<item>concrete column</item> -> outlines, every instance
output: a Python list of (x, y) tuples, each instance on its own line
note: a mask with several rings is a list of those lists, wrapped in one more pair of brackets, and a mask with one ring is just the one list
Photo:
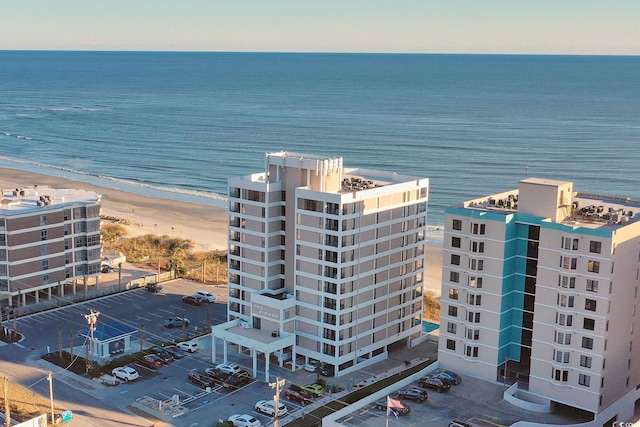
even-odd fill
[(52, 287), (48, 288), (48, 300), (51, 301), (52, 297)]
[(22, 294), (20, 294), (21, 299), (20, 303), (21, 307), (27, 306), (26, 305), (26, 293)]
[(265, 355), (265, 382), (269, 383), (269, 376), (270, 358), (271, 354), (270, 352), (266, 352)]
[(215, 338), (213, 330), (212, 331), (210, 334), (211, 338), (211, 344), (212, 352), (211, 361), (214, 365), (216, 362), (216, 353)]
[(257, 353), (254, 347), (251, 348), (252, 355), (252, 359), (253, 377), (256, 378), (257, 378), (257, 361), (258, 361), (257, 357)]
[(76, 295), (77, 293), (77, 280), (75, 279), (72, 281), (73, 285), (73, 295)]
[(39, 303), (39, 291), (34, 291), (34, 299), (36, 304)]
[(226, 337), (223, 342), (223, 362), (226, 363), (228, 359), (228, 343)]
[(96, 276), (95, 279), (95, 283), (96, 289), (99, 289), (99, 277), (101, 276)]
[(59, 282), (59, 295), (62, 299), (65, 295), (65, 285)]

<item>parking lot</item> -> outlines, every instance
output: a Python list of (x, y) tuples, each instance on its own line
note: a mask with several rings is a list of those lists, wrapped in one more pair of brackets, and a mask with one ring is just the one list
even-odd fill
[[(18, 319), (19, 330), (26, 338), (20, 345), (32, 349), (36, 357), (46, 352), (57, 350), (60, 336), (69, 350), (70, 335), (87, 329), (85, 314), (92, 310), (100, 312), (98, 321), (117, 320), (139, 330), (132, 344), (135, 351), (139, 350), (140, 344), (146, 349), (171, 341), (181, 341), (201, 334), (206, 327), (226, 321), (226, 287), (207, 287), (217, 298), (216, 302), (193, 306), (184, 304), (181, 298), (202, 288), (201, 284), (185, 280), (177, 280), (162, 284), (165, 290), (157, 294), (138, 289)], [(141, 374), (139, 379), (111, 387), (67, 373), (68, 384), (76, 388), (84, 382), (93, 395), (125, 411), (133, 407), (146, 412), (151, 419), (161, 419), (174, 426), (211, 425), (234, 414), (251, 414), (264, 425), (272, 424), (271, 418), (255, 411), (255, 403), (260, 400), (273, 398), (275, 391), (267, 382), (255, 381), (237, 390), (227, 391), (217, 384), (208, 390), (189, 382), (188, 373), (193, 370), (201, 371), (223, 361), (211, 361), (211, 338), (195, 338), (201, 347), (199, 351), (157, 368), (150, 368), (140, 363), (131, 364)], [(385, 411), (374, 409), (375, 400), (351, 409), (349, 413), (338, 420), (341, 424), (362, 427), (414, 425), (447, 426), (452, 419), (458, 419), (480, 427), (496, 427), (507, 426), (519, 420), (545, 421), (565, 425), (569, 420), (546, 414), (534, 414), (515, 408), (502, 399), (503, 386), (464, 377), (462, 383), (441, 394), (429, 389), (427, 400), (423, 403), (408, 401), (411, 411), (407, 416), (387, 417)], [(407, 361), (435, 358), (437, 354), (437, 344), (426, 342), (410, 349), (400, 348), (391, 352), (386, 360), (339, 378), (324, 378), (327, 382), (345, 389), (364, 385), (376, 378), (390, 375), (404, 368)], [(307, 407), (293, 401), (285, 400), (284, 389), (291, 384), (303, 385), (316, 382), (317, 374), (300, 369), (291, 372), (291, 365), (283, 367), (270, 365), (271, 378), (281, 378), (286, 380), (280, 396), (289, 413), (282, 422), (307, 415), (311, 421), (313, 407), (326, 404), (330, 399), (340, 398), (340, 393), (319, 398)], [(237, 363), (251, 373), (251, 357), (237, 352), (237, 347), (231, 346), (228, 355), (229, 361)], [(183, 316), (189, 318), (189, 327), (165, 328), (162, 323), (171, 316)], [(158, 403), (179, 402), (173, 413), (159, 411)], [(75, 354), (83, 354), (82, 339), (78, 337), (75, 344)], [(154, 408), (141, 404), (146, 398), (156, 403)], [(264, 378), (263, 368), (259, 362), (259, 379)], [(402, 385), (388, 391), (392, 397)], [(223, 353), (220, 346), (216, 352), (220, 359)]]

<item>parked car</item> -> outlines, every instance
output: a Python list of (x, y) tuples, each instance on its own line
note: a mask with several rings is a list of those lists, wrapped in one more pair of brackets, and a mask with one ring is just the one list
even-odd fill
[(151, 283), (147, 283), (146, 288), (147, 291), (153, 293), (160, 293), (163, 289), (163, 287), (155, 282), (149, 282)]
[(199, 306), (202, 304), (202, 300), (191, 295), (187, 296), (182, 297), (182, 301), (183, 303), (195, 306)]
[(199, 345), (197, 342), (193, 341), (186, 341), (188, 342), (183, 342), (176, 344), (179, 349), (189, 353), (194, 353), (198, 351), (199, 349)]
[(174, 358), (175, 359), (180, 359), (186, 356), (185, 352), (174, 345), (175, 346), (171, 346), (165, 347), (165, 350), (171, 354)]
[(287, 400), (291, 400), (302, 404), (307, 405), (313, 402), (313, 396), (308, 392), (304, 390), (300, 387), (296, 385), (292, 384), (285, 390), (285, 397)]
[(240, 388), (249, 383), (253, 381), (253, 379), (247, 371), (242, 370), (235, 373), (228, 377), (222, 384), (223, 388), (227, 390), (231, 390)]
[(328, 364), (324, 364), (321, 369), (321, 375), (328, 377), (333, 377), (335, 374), (335, 367), (332, 365)]
[[(260, 413), (267, 415), (271, 417), (275, 416), (276, 408), (274, 400), (259, 400), (255, 405), (255, 410)], [(287, 406), (281, 403), (278, 406), (278, 416), (285, 416), (288, 412)]]
[(445, 383), (452, 385), (456, 385), (461, 383), (462, 379), (459, 375), (451, 371), (437, 371), (431, 376), (441, 380)]
[(240, 371), (241, 370), (240, 366), (235, 363), (229, 362), (225, 363), (217, 364), (216, 368), (222, 372), (230, 374), (233, 374)]
[(216, 300), (216, 296), (211, 293), (207, 291), (199, 290), (193, 295), (194, 297), (199, 299), (202, 301), (210, 303), (214, 303)]
[(214, 387), (216, 384), (214, 380), (209, 376), (204, 373), (193, 370), (188, 373), (188, 378), (189, 382), (199, 386), (206, 389), (208, 387)]
[(114, 271), (114, 268), (111, 266), (107, 264), (102, 264), (101, 269), (101, 273), (109, 273)]
[(420, 402), (422, 403), (428, 399), (428, 393), (425, 389), (418, 387), (411, 387), (400, 390), (397, 394), (397, 398), (409, 399)]
[(162, 367), (163, 363), (162, 359), (158, 356), (154, 354), (148, 354), (144, 356), (143, 357), (141, 363), (145, 366), (149, 367), (150, 368), (157, 368)]
[(205, 373), (218, 383), (222, 384), (226, 379), (228, 379), (231, 374), (223, 372), (215, 367), (209, 367), (205, 369)]
[(161, 359), (163, 363), (169, 363), (174, 361), (174, 357), (166, 349), (160, 348), (158, 347), (153, 350), (154, 354), (156, 354)]
[(319, 397), (324, 395), (324, 389), (322, 385), (315, 383), (311, 384), (302, 385), (301, 388), (309, 393), (314, 396)]
[(165, 320), (163, 324), (166, 328), (180, 327), (185, 326), (189, 326), (190, 322), (188, 318), (177, 316), (172, 316)]
[(397, 415), (408, 415), (410, 412), (410, 407), (400, 400), (396, 399), (392, 399), (388, 398), (383, 400), (378, 401), (374, 404), (374, 408), (380, 410), (387, 410), (387, 407)]
[(433, 389), (440, 393), (444, 391), (448, 391), (451, 387), (450, 385), (444, 382), (440, 379), (432, 376), (429, 376), (418, 379), (418, 383), (419, 387)]
[(121, 380), (128, 381), (132, 381), (139, 378), (139, 373), (133, 368), (129, 366), (124, 366), (122, 367), (117, 367), (112, 370), (112, 375)]
[(235, 414), (228, 417), (228, 421), (232, 423), (234, 427), (261, 427), (261, 423), (256, 418), (251, 415), (247, 414)]
[(310, 361), (310, 362), (303, 365), (303, 369), (308, 372), (313, 372), (315, 373), (319, 365), (319, 362), (315, 361)]

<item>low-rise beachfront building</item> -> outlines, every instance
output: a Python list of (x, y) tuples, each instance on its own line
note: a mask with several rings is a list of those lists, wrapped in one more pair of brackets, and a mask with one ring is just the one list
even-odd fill
[(77, 293), (76, 282), (81, 281), (86, 285), (89, 278), (96, 277), (100, 274), (101, 246), (100, 220), (101, 196), (95, 192), (71, 189), (55, 189), (34, 186), (0, 193), (0, 298), (3, 307), (9, 306), (18, 307), (57, 297), (64, 297), (65, 285), (70, 286), (69, 292)]
[(447, 208), (445, 216), (439, 362), (442, 367), (488, 381), (509, 384), (508, 394), (514, 403), (538, 410), (550, 410), (559, 405), (578, 408), (593, 415), (599, 425), (611, 425), (611, 421), (630, 419), (640, 395), (640, 340), (636, 340), (640, 301), (640, 200), (574, 192), (573, 182), (528, 178), (521, 181), (517, 190), (466, 201), (462, 206)]
[[(284, 152), (266, 153), (264, 172), (229, 180), (228, 322), (213, 328), (213, 337), (224, 341), (223, 358), (226, 362), (229, 343), (238, 344), (240, 350), (252, 355), (255, 374), (258, 353), (282, 362), (301, 357), (319, 362), (337, 376), (386, 358), (389, 345), (401, 341), (411, 345), (422, 338), (422, 289), (424, 278), (425, 241), (428, 192), (428, 179), (380, 171), (344, 168), (343, 159)], [(264, 375), (269, 378), (267, 362)]]

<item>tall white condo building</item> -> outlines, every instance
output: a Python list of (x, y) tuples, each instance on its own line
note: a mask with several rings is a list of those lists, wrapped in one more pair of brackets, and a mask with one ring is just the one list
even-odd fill
[[(389, 345), (401, 341), (409, 346), (422, 339), (422, 290), (424, 275), (425, 241), (429, 179), (381, 171), (344, 168), (343, 159), (286, 152), (266, 153), (264, 172), (229, 180), (229, 287), (228, 322), (213, 329), (213, 336), (224, 341), (222, 358), (226, 361), (229, 344), (238, 344), (237, 350), (252, 356), (255, 374), (260, 353), (281, 364), (295, 357), (321, 362), (328, 375), (340, 375), (386, 358)], [(264, 371), (269, 378), (268, 362)]]
[(636, 327), (640, 314), (640, 200), (575, 192), (572, 183), (533, 178), (521, 180), (518, 189), (472, 200), (446, 210), (443, 265), (442, 304), (439, 350), (439, 365), (486, 381), (513, 384), (509, 390), (513, 402), (532, 410), (552, 410), (558, 405), (565, 405), (589, 412), (603, 425), (612, 420), (624, 421), (633, 415), (635, 402), (640, 398), (640, 325)]

